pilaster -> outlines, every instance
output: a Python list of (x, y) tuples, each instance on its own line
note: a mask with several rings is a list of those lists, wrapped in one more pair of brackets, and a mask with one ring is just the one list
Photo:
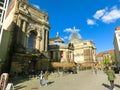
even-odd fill
[(40, 51), (40, 47), (41, 49), (40, 44), (41, 38), (38, 36), (37, 35), (36, 42), (36, 49)]
[(46, 33), (45, 38), (46, 36), (45, 45), (45, 51), (49, 50), (48, 49), (48, 31), (46, 29), (45, 33), (46, 31), (45, 35)]
[(44, 51), (45, 45), (45, 34), (44, 36), (45, 31), (43, 27), (42, 29), (42, 38), (41, 45), (42, 43), (41, 48), (41, 50)]
[(19, 18), (17, 22), (18, 27), (17, 36), (17, 44), (19, 44), (19, 42), (21, 35), (20, 27), (21, 25), (21, 19)]
[(25, 21), (23, 21), (23, 25), (22, 30), (24, 32), (26, 32), (26, 28), (27, 22)]

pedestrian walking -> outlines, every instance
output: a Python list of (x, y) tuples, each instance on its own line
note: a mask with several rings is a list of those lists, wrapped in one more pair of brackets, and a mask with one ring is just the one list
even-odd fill
[(42, 70), (39, 76), (40, 78), (40, 87), (42, 87), (43, 77), (43, 72)]
[(107, 72), (106, 73), (108, 77), (108, 81), (110, 82), (110, 90), (115, 90), (114, 85), (114, 81), (116, 77), (114, 72), (109, 65)]
[(96, 65), (94, 69), (95, 73), (96, 75), (97, 73), (97, 67)]
[(97, 64), (94, 64), (93, 69), (94, 73), (97, 74)]
[(48, 74), (49, 76), (48, 71), (46, 71), (44, 75), (45, 84), (47, 87), (48, 83)]

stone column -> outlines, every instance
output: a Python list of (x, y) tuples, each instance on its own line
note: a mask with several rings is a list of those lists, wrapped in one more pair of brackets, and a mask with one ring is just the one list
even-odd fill
[(67, 52), (63, 51), (63, 59), (65, 62), (66, 58), (66, 53)]
[(45, 37), (46, 35), (45, 46), (45, 51), (49, 50), (48, 49), (48, 31), (46, 29), (45, 33), (46, 31), (45, 35), (46, 33)]
[(17, 42), (16, 40), (17, 44), (19, 44), (20, 36), (20, 28), (21, 24), (21, 20), (20, 17), (17, 21), (17, 24), (19, 28), (18, 27), (17, 35), (16, 39), (17, 37)]
[(90, 61), (88, 62), (92, 62), (93, 60), (92, 54), (92, 50), (91, 47), (89, 47), (90, 53), (89, 52), (90, 57)]
[(74, 63), (74, 51), (72, 51), (72, 60)]
[(24, 48), (26, 45), (26, 35), (25, 31), (26, 33), (26, 28), (27, 22), (25, 20), (23, 23), (22, 29), (23, 33), (22, 37), (22, 41)]
[(95, 58), (96, 53), (96, 49), (94, 47), (92, 50), (93, 52), (93, 56), (92, 54), (93, 58), (93, 62), (97, 61), (96, 60), (96, 56)]
[(44, 50), (45, 44), (45, 37), (44, 32), (45, 32), (43, 28), (42, 30), (42, 40), (41, 45), (42, 43), (41, 47), (42, 45), (41, 50), (45, 51)]
[(41, 37), (37, 36), (36, 41), (36, 46), (35, 46), (37, 50), (41, 51), (40, 50), (40, 38)]
[(58, 55), (58, 59), (60, 60), (61, 59), (60, 52), (59, 50)]
[(17, 24), (20, 28), (21, 23), (21, 19), (19, 18), (17, 21)]
[(70, 59), (71, 57), (70, 61), (71, 63), (73, 59), (72, 55), (72, 51), (70, 54)]
[(25, 20), (23, 23), (22, 31), (25, 32), (26, 32), (26, 26), (27, 22)]
[(26, 37), (26, 48), (28, 48), (28, 44), (29, 34), (27, 34)]

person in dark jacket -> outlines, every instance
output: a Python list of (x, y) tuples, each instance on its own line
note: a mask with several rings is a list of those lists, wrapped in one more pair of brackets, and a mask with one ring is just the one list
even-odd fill
[(114, 71), (110, 68), (112, 67), (108, 67), (108, 69), (106, 73), (108, 77), (108, 81), (109, 81), (111, 86), (110, 89), (111, 90), (115, 90), (114, 87), (114, 81), (116, 77)]

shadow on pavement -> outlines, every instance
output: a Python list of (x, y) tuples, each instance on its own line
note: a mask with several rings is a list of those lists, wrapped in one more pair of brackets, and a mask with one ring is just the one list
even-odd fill
[(16, 78), (11, 78), (13, 79), (10, 78), (8, 82), (12, 82), (14, 84), (12, 85), (17, 85), (17, 84), (25, 82), (29, 80), (29, 79), (25, 77), (26, 78), (20, 77)]
[(107, 88), (110, 89), (110, 85), (103, 83), (102, 85)]
[(16, 89), (14, 90), (19, 90), (19, 89), (27, 87), (28, 86), (24, 86), (21, 85), (13, 87)]
[(48, 85), (52, 84), (53, 82), (54, 84), (54, 81), (50, 81), (49, 83), (48, 81)]
[[(49, 85), (55, 82), (53, 81), (49, 81), (48, 84)], [(45, 84), (42, 85), (45, 86)]]
[(120, 85), (116, 84), (114, 85), (119, 88), (120, 88)]

